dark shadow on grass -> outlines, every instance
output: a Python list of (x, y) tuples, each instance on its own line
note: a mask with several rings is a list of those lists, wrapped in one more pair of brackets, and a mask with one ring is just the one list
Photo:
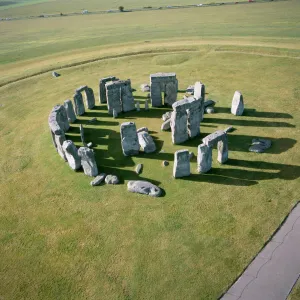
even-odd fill
[[(167, 112), (173, 110), (169, 107), (162, 107), (160, 108), (151, 108), (150, 110), (146, 111), (143, 109), (142, 108), (139, 112), (137, 111), (133, 111), (124, 113), (124, 118), (125, 116), (126, 118), (127, 119), (136, 119), (141, 117), (144, 118), (156, 118), (161, 119), (162, 115)], [(123, 114), (120, 114), (120, 118), (121, 116), (122, 118)], [(162, 119), (161, 121), (163, 122)]]
[(144, 100), (149, 98), (146, 96), (134, 96), (134, 99), (144, 99)]
[(280, 127), (295, 128), (295, 125), (285, 122), (278, 122), (254, 120), (234, 119), (213, 118), (212, 118), (204, 118), (203, 123), (225, 124), (227, 125), (238, 126), (244, 126), (263, 127)]
[[(243, 116), (261, 118), (274, 118), (274, 119), (278, 118), (293, 119), (293, 116), (287, 113), (269, 112), (262, 112), (256, 111), (256, 109), (245, 108), (243, 115)], [(231, 108), (229, 107), (218, 107), (217, 104), (214, 108), (216, 113), (226, 113), (231, 114)]]

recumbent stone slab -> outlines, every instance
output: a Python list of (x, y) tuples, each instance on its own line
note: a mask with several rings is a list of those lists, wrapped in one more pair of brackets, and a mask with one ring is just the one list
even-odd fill
[(154, 197), (159, 197), (162, 193), (161, 189), (155, 185), (147, 181), (129, 181), (127, 185), (128, 192), (129, 191), (134, 193), (138, 193), (148, 195)]
[(76, 121), (76, 117), (73, 106), (72, 101), (68, 99), (69, 100), (64, 101), (64, 105), (66, 112), (68, 120), (70, 123), (74, 123)]
[(231, 112), (233, 115), (240, 116), (243, 114), (244, 108), (244, 103), (242, 93), (239, 91), (235, 91), (232, 101), (231, 110)]
[(121, 136), (121, 143), (122, 149), (124, 156), (131, 156), (136, 155), (139, 153), (139, 149), (140, 147), (138, 139), (138, 135), (136, 131), (136, 126), (134, 122), (126, 122), (121, 124), (120, 132)]

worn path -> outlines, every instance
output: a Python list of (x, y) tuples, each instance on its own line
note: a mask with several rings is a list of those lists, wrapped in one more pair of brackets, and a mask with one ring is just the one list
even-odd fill
[(222, 300), (283, 300), (287, 298), (293, 287), (300, 275), (300, 203), (295, 207), (291, 212), (282, 226), (276, 233), (270, 241), (262, 250), (250, 264), (244, 272), (221, 299)]

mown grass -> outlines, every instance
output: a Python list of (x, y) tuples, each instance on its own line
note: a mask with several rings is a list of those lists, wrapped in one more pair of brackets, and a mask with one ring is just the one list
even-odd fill
[[(183, 299), (216, 299), (243, 269), (277, 227), (299, 195), (300, 156), (296, 146), (299, 135), (299, 110), (296, 102), (299, 79), (296, 75), (299, 61), (293, 58), (259, 56), (241, 53), (222, 53), (203, 46), (202, 51), (163, 54), (149, 54), (112, 59), (61, 70), (62, 76), (56, 79), (46, 74), (2, 87), (1, 127), (1, 189), (3, 197), (1, 204), (1, 270), (6, 270), (1, 275), (0, 291), (3, 298), (66, 299)], [(177, 73), (181, 90), (199, 78), (207, 84), (208, 97), (218, 101), (215, 115), (206, 116), (201, 128), (202, 136), (232, 124), (237, 130), (229, 136), (230, 161), (221, 167), (214, 158), (213, 171), (206, 175), (196, 175), (196, 160), (191, 163), (192, 177), (180, 180), (172, 179), (173, 154), (176, 149), (187, 148), (195, 153), (200, 137), (179, 146), (172, 145), (169, 132), (160, 132), (160, 116), (166, 109), (153, 109), (149, 112), (128, 113), (115, 120), (108, 116), (103, 105), (89, 112), (75, 123), (67, 136), (80, 146), (78, 127), (80, 123), (85, 125), (86, 139), (96, 145), (95, 151), (100, 171), (117, 174), (125, 185), (89, 187), (90, 179), (81, 173), (72, 172), (56, 153), (51, 143), (47, 122), (47, 116), (52, 106), (71, 96), (78, 85), (87, 84), (93, 87), (97, 97), (98, 78), (111, 74), (131, 79), (135, 88), (147, 81), (151, 72), (172, 70)], [(148, 126), (163, 153), (124, 158), (120, 149), (119, 124), (128, 120), (136, 122), (137, 126)], [(145, 179), (160, 185), (167, 192), (164, 198), (154, 199), (126, 192), (126, 182), (138, 178)], [(247, 109), (244, 117), (235, 117), (228, 113), (232, 95), (235, 89), (243, 90)], [(266, 153), (259, 155), (247, 151), (251, 139), (258, 136), (271, 138), (274, 146)], [(133, 170), (137, 163), (144, 163), (144, 172), (138, 177)], [(87, 120), (93, 117), (99, 118), (95, 125), (86, 125)], [(137, 91), (134, 96), (142, 102), (145, 94)], [(166, 159), (172, 163), (164, 169), (160, 163)]]
[[(98, 19), (94, 16), (47, 20), (33, 20), (1, 23), (0, 70), (2, 84), (20, 78), (67, 65), (71, 67), (60, 69), (61, 77), (53, 78), (49, 72), (0, 87), (0, 192), (0, 297), (7, 299), (216, 299), (233, 281), (256, 254), (277, 227), (299, 197), (300, 155), (298, 150), (300, 113), (299, 108), (299, 38), (297, 12), (299, 2), (284, 2), (225, 8), (207, 8), (206, 14), (193, 10), (121, 15)], [(144, 101), (146, 94), (139, 91), (139, 84), (149, 81), (149, 74), (158, 71), (176, 71), (181, 91), (197, 80), (203, 81), (207, 88), (207, 97), (218, 101), (215, 115), (206, 115), (201, 127), (201, 136), (182, 145), (172, 146), (170, 132), (160, 132), (161, 116), (166, 108), (123, 114), (117, 120), (109, 117), (103, 104), (81, 116), (67, 135), (80, 147), (79, 124), (85, 125), (86, 139), (93, 142), (100, 172), (114, 173), (120, 177), (122, 184), (114, 186), (89, 187), (90, 179), (81, 172), (72, 172), (58, 155), (52, 145), (47, 122), (49, 112), (54, 105), (72, 97), (76, 87), (85, 84), (91, 86), (98, 98), (98, 79), (111, 74), (123, 78), (131, 78), (137, 100)], [(195, 153), (202, 137), (218, 129), (223, 129), (232, 124), (237, 130), (229, 135), (229, 162), (224, 165), (217, 164), (215, 151), (212, 171), (205, 175), (196, 174), (196, 160), (191, 163), (192, 177), (178, 180), (172, 178), (173, 156), (175, 150), (186, 148)], [(119, 132), (120, 123), (128, 120), (135, 121), (138, 127), (148, 126), (157, 145), (163, 152), (124, 159), (121, 152)], [(126, 192), (126, 181), (137, 178), (149, 180), (165, 189), (165, 196), (157, 199)], [(236, 89), (243, 91), (246, 108), (244, 116), (236, 118), (230, 114), (229, 109), (233, 94)], [(249, 144), (254, 137), (269, 137), (274, 144), (265, 154), (248, 153)], [(134, 173), (136, 163), (144, 163), (144, 172), (139, 176)], [(94, 125), (87, 125), (87, 120), (96, 116), (98, 120)], [(160, 163), (165, 159), (170, 161), (170, 166), (163, 168)], [(74, 66), (84, 60), (92, 62)]]

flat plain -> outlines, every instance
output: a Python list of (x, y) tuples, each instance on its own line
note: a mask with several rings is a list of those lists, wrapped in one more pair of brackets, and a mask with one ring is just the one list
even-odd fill
[[(0, 194), (0, 297), (7, 299), (216, 299), (227, 289), (261, 248), (299, 198), (300, 186), (299, 119), (300, 80), (299, 1), (276, 2), (171, 10), (36, 19), (0, 22), (0, 69)], [(136, 100), (140, 100), (142, 108), (146, 94), (139, 91), (140, 84), (148, 82), (150, 73), (161, 72), (176, 72), (179, 82), (179, 100), (187, 86), (199, 80), (204, 82), (208, 93), (206, 97), (217, 101), (215, 114), (206, 115), (201, 127), (201, 136), (180, 145), (172, 145), (170, 132), (160, 132), (161, 115), (170, 109), (166, 107), (124, 114), (115, 120), (108, 115), (105, 105), (98, 104), (94, 110), (90, 110), (71, 127), (68, 137), (80, 147), (79, 124), (85, 125), (86, 139), (93, 142), (99, 171), (119, 175), (122, 185), (92, 187), (88, 184), (91, 180), (82, 173), (71, 171), (58, 155), (52, 145), (47, 121), (49, 112), (54, 105), (72, 97), (76, 88), (85, 84), (93, 88), (97, 99), (99, 78), (110, 75), (131, 79)], [(195, 153), (204, 135), (233, 125), (237, 130), (229, 134), (229, 162), (220, 166), (216, 160), (217, 152), (213, 150), (213, 170), (205, 175), (196, 174), (196, 160), (191, 161), (192, 177), (176, 180), (172, 178), (174, 151), (186, 148)], [(129, 120), (136, 122), (137, 127), (148, 126), (160, 153), (142, 154), (136, 157), (123, 157), (121, 150), (119, 128), (121, 123)], [(157, 199), (126, 192), (126, 182), (135, 179), (150, 180), (164, 189), (165, 196)], [(246, 108), (243, 116), (237, 117), (230, 114), (231, 99), (235, 90), (242, 90)], [(247, 152), (252, 139), (258, 137), (270, 138), (274, 144), (266, 153), (258, 154)], [(138, 163), (144, 163), (143, 173), (138, 177), (133, 170)], [(52, 78), (51, 70), (57, 70), (62, 77)], [(170, 161), (170, 166), (164, 168), (160, 165), (164, 159)], [(99, 120), (93, 125), (86, 124), (93, 116)], [(25, 10), (27, 6), (10, 9)], [(46, 13), (49, 2), (42, 9)], [(71, 11), (78, 7), (68, 6)], [(64, 6), (69, 1), (61, 1)]]

